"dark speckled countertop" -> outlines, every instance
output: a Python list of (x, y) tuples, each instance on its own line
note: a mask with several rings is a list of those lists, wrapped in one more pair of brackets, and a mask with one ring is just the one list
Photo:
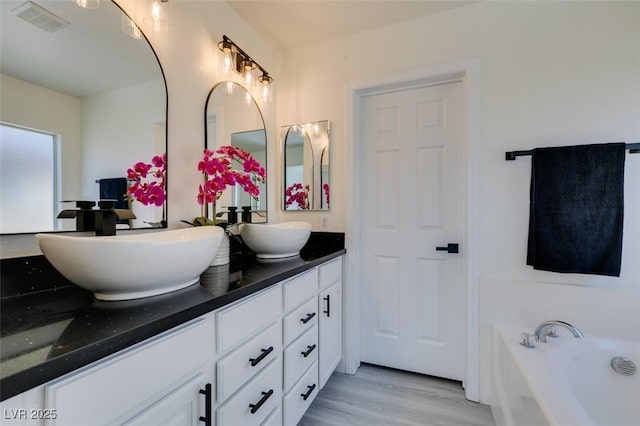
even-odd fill
[(202, 274), (200, 284), (163, 295), (129, 301), (107, 302), (96, 300), (91, 293), (68, 282), (41, 256), (0, 260), (0, 400), (5, 400), (177, 326), (270, 286), (320, 264), (344, 254), (344, 233), (314, 233), (299, 256), (268, 263), (260, 261), (249, 253), (234, 253), (230, 264), (210, 268)]

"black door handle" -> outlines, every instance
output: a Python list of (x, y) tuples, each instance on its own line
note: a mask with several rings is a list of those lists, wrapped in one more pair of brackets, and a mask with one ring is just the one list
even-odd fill
[(437, 246), (435, 251), (446, 251), (453, 254), (459, 253), (459, 244), (455, 243), (450, 243), (445, 247)]
[(204, 422), (206, 426), (211, 426), (213, 417), (212, 416), (212, 387), (211, 383), (207, 383), (204, 390), (202, 389), (198, 392), (205, 395), (205, 416), (200, 416), (198, 421)]

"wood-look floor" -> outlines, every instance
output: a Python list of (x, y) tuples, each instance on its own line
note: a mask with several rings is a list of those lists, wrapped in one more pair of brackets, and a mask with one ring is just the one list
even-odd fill
[(436, 426), (482, 426), (495, 424), (489, 407), (466, 400), (462, 386), (459, 382), (371, 365), (363, 364), (355, 375), (349, 375), (334, 373), (320, 392), (300, 422), (298, 426), (343, 426), (347, 425), (370, 426), (431, 425)]

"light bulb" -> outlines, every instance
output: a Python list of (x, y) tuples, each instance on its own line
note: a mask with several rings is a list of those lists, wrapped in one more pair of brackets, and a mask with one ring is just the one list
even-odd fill
[(227, 74), (231, 73), (232, 67), (232, 62), (233, 64), (232, 58), (231, 51), (224, 53), (224, 57), (223, 72)]
[(249, 89), (252, 87), (253, 83), (253, 75), (251, 70), (249, 69), (250, 70), (245, 70), (244, 74), (245, 84), (246, 88)]
[(161, 17), (160, 14), (160, 2), (155, 0), (152, 6), (152, 17), (154, 21), (159, 21)]
[(163, 9), (162, 3), (168, 2), (168, 0), (153, 0), (151, 7), (151, 15), (143, 19), (144, 24), (151, 27), (155, 32), (164, 32), (168, 30), (168, 26), (165, 15), (166, 13)]
[(270, 98), (270, 93), (269, 86), (266, 84), (264, 84), (262, 88), (262, 99), (264, 103), (269, 102)]
[(121, 23), (122, 27), (122, 31), (129, 36), (135, 39), (139, 39), (142, 38), (142, 34), (140, 30), (136, 24), (126, 15), (122, 14)]
[(100, 0), (76, 0), (76, 4), (81, 7), (89, 9), (93, 9), (98, 8), (100, 4)]

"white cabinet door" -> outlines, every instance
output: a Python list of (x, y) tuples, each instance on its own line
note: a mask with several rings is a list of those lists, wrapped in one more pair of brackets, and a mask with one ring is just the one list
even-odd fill
[[(139, 415), (124, 424), (128, 426), (147, 426), (152, 425), (175, 426), (194, 426), (208, 424), (212, 424), (212, 417), (211, 406), (207, 413), (206, 403), (211, 404), (211, 398), (207, 401), (206, 373), (201, 373), (173, 391), (164, 398), (145, 410)], [(209, 384), (208, 392), (212, 392), (211, 385)], [(210, 423), (205, 423), (208, 417)]]
[(139, 414), (144, 410), (167, 397), (182, 385), (186, 379), (207, 370), (212, 350), (210, 327), (203, 317), (165, 333), (104, 360), (55, 380), (44, 386), (44, 407), (56, 407), (57, 418), (45, 420), (45, 426), (75, 426), (119, 424)]
[(318, 299), (319, 325), (319, 383), (321, 389), (340, 361), (342, 353), (342, 283), (340, 280), (327, 289), (319, 293)]

